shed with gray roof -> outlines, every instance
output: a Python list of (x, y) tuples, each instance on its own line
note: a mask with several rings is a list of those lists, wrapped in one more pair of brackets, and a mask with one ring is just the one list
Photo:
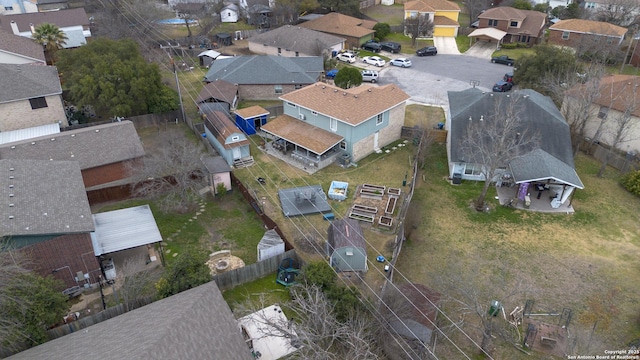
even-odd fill
[(216, 284), (211, 282), (155, 302), (19, 353), (7, 358), (13, 360), (27, 359), (32, 360), (83, 360), (97, 358), (104, 360), (129, 359), (205, 359), (250, 360), (254, 358), (245, 342), (239, 326)]
[(343, 49), (346, 40), (344, 38), (302, 27), (289, 25), (286, 25), (279, 28), (265, 32), (256, 36), (251, 37), (248, 42), (250, 51), (257, 54), (272, 55), (278, 55), (287, 57), (308, 56), (320, 56), (326, 53), (330, 55)]
[(216, 60), (211, 66), (204, 79), (206, 83), (222, 80), (238, 85), (239, 96), (243, 100), (277, 100), (279, 96), (300, 88), (314, 83), (319, 80), (324, 70), (323, 58), (315, 56), (311, 57), (289, 57), (265, 55), (255, 55), (253, 56), (241, 56)]
[(344, 219), (336, 220), (329, 225), (328, 232), (327, 250), (331, 266), (338, 271), (366, 271), (368, 268), (367, 263), (366, 242), (363, 231), (358, 220), (344, 218)]

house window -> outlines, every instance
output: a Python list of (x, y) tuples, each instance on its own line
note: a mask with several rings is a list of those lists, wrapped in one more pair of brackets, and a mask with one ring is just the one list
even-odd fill
[(488, 26), (497, 27), (498, 25), (498, 20), (489, 19), (488, 22)]
[(563, 31), (562, 35), (562, 39), (564, 40), (568, 40), (569, 38), (569, 34), (571, 34), (567, 31)]
[(602, 119), (606, 119), (606, 116), (607, 118), (609, 108), (605, 106), (601, 106), (599, 111), (598, 114), (598, 118)]
[(35, 98), (29, 99), (31, 107), (33, 110), (41, 108), (45, 108), (48, 107), (46, 100), (44, 97), (37, 97), (39, 98)]
[(339, 146), (341, 150), (345, 150), (347, 149), (347, 145), (346, 141), (341, 141), (339, 145)]
[(283, 90), (282, 85), (275, 85), (274, 87), (276, 95), (277, 94), (282, 94), (283, 92)]
[(330, 120), (330, 129), (335, 132), (337, 131), (337, 120), (332, 118)]
[(238, 136), (232, 136), (231, 140), (234, 141), (239, 141), (240, 139), (240, 137)]
[(480, 175), (481, 171), (481, 166), (474, 164), (466, 164), (464, 173), (466, 174), (464, 175), (473, 175), (475, 176)]
[(295, 86), (294, 84), (294, 89), (300, 89), (304, 86), (300, 84), (296, 84)]
[(518, 22), (516, 21), (511, 21), (510, 23), (510, 27), (518, 27)]
[(376, 120), (376, 125), (379, 125), (383, 123), (383, 114), (378, 114)]
[(278, 54), (280, 55), (282, 51), (282, 49), (280, 48), (278, 48)]
[(287, 101), (287, 105), (294, 108), (297, 106), (295, 104), (288, 102)]
[(297, 50), (295, 53), (295, 57), (299, 57), (299, 53)]
[(593, 2), (586, 2), (585, 5), (586, 8), (590, 9), (594, 9), (595, 7), (595, 3)]
[(4, 7), (6, 11), (13, 11), (13, 6), (6, 6)]

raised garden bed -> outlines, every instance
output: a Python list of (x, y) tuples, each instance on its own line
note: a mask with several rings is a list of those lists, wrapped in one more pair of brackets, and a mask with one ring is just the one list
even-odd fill
[(353, 212), (360, 213), (372, 214), (376, 214), (378, 210), (376, 207), (365, 206), (365, 205), (354, 204), (352, 210)]
[(401, 189), (399, 188), (391, 188), (391, 187), (387, 189), (387, 193), (391, 196), (400, 196), (401, 192)]
[(384, 196), (384, 190), (380, 190), (364, 188), (360, 188), (360, 195), (365, 198), (367, 198), (379, 200)]
[(385, 213), (388, 214), (392, 214), (394, 213), (397, 201), (398, 198), (394, 197), (389, 197), (385, 208)]
[(367, 222), (372, 223), (374, 222), (375, 216), (374, 215), (357, 213), (358, 212), (350, 212), (350, 213), (348, 217), (359, 221), (363, 221)]
[(385, 192), (386, 188), (385, 186), (374, 185), (365, 183), (362, 186), (363, 189), (376, 190), (380, 191), (383, 193)]
[(378, 223), (381, 227), (382, 226), (390, 228), (392, 226), (393, 222), (393, 218), (391, 217), (382, 215), (382, 216), (379, 217)]

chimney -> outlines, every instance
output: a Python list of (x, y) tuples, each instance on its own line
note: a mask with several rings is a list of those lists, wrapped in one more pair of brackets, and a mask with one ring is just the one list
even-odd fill
[(15, 21), (11, 21), (11, 23), (10, 23), (12, 31), (14, 35), (19, 35), (19, 30), (16, 22)]
[(29, 24), (31, 33), (34, 34), (35, 32), (35, 27), (33, 23), (31, 23)]

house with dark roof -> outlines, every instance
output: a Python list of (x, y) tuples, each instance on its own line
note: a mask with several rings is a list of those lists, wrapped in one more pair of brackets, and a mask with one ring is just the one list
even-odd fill
[(1, 242), (0, 247), (4, 250), (12, 249), (22, 253), (31, 260), (31, 266), (34, 271), (43, 276), (52, 275), (63, 282), (67, 293), (73, 293), (86, 284), (95, 284), (100, 274), (100, 268), (93, 252), (90, 233), (95, 229), (78, 162), (72, 161), (29, 160), (25, 159), (1, 159), (0, 164), (0, 171), (5, 175), (1, 177), (0, 198), (4, 199), (0, 212), (3, 220), (0, 224)]
[[(528, 46), (532, 46), (542, 40), (543, 36), (544, 27), (547, 22), (547, 15), (538, 11), (528, 10), (522, 10), (511, 7), (499, 6), (500, 7), (490, 8), (478, 16), (479, 23), (478, 29), (469, 35), (481, 40), (490, 41), (501, 43), (522, 43)], [(489, 31), (484, 29), (494, 29)]]
[(558, 22), (549, 27), (549, 31), (548, 42), (555, 45), (566, 46), (576, 49), (579, 53), (586, 52), (591, 52), (595, 50), (594, 48), (606, 48), (611, 49), (620, 47), (628, 30), (625, 28), (604, 22), (580, 19), (566, 19)]
[(69, 126), (63, 105), (62, 90), (56, 67), (31, 64), (0, 64), (0, 111), (3, 115), (0, 119), (0, 131), (8, 131), (34, 127), (53, 123), (57, 123), (64, 127)]
[(377, 23), (376, 21), (360, 19), (333, 12), (322, 16), (302, 23), (297, 26), (309, 29), (329, 34), (346, 39), (346, 48), (358, 48), (369, 40), (373, 40), (375, 32), (373, 28)]
[(255, 359), (246, 343), (239, 325), (214, 281), (208, 283), (136, 309), (16, 354), (8, 358), (14, 360), (83, 360), (98, 357), (103, 360), (130, 359), (205, 359), (250, 360)]
[(227, 114), (216, 110), (202, 114), (205, 125), (205, 133), (208, 140), (222, 158), (226, 161), (229, 166), (244, 166), (252, 164), (253, 160), (250, 155), (250, 143), (246, 136), (234, 123)]
[(359, 221), (353, 219), (345, 218), (332, 221), (328, 229), (327, 251), (327, 255), (330, 259), (330, 264), (337, 272), (348, 271), (359, 271), (366, 272), (368, 269), (366, 247), (366, 240)]
[(0, 145), (0, 159), (21, 159), (55, 161), (73, 161), (78, 163), (81, 169), (84, 186), (89, 190), (94, 187), (121, 180), (129, 177), (127, 162), (136, 160), (144, 156), (144, 149), (133, 123), (129, 120), (67, 131), (56, 134), (42, 136)]
[(256, 133), (261, 127), (267, 123), (267, 119), (270, 113), (265, 109), (258, 105), (255, 105), (250, 107), (236, 110), (235, 113), (235, 120), (236, 126), (241, 129), (244, 133), (248, 135), (252, 135)]
[(450, 117), (447, 145), (450, 177), (454, 178), (458, 177), (465, 180), (485, 181), (482, 170), (483, 164), (468, 162), (463, 151), (465, 137), (468, 130), (470, 121), (484, 121), (485, 124), (491, 121), (500, 121), (500, 116), (496, 114), (497, 109), (502, 113), (506, 113), (507, 107), (516, 102), (521, 119), (522, 133), (540, 134), (539, 148), (513, 160), (508, 164), (504, 164), (506, 170), (496, 179), (488, 179), (502, 185), (503, 180), (517, 186), (540, 185), (559, 195), (560, 204), (566, 204), (575, 189), (583, 189), (584, 187), (575, 169), (569, 127), (566, 121), (551, 99), (535, 91), (526, 89), (511, 93), (488, 93), (476, 88), (461, 91), (449, 91)]
[(24, 37), (31, 38), (35, 28), (44, 23), (47, 23), (55, 25), (64, 32), (68, 39), (63, 46), (65, 48), (72, 48), (81, 46), (87, 43), (91, 39), (90, 22), (84, 8), (77, 8), (54, 11), (26, 13), (22, 14), (6, 15), (0, 18), (0, 29)]
[[(599, 80), (598, 93), (591, 105), (590, 115), (587, 121), (584, 135), (592, 139), (597, 138), (596, 140), (603, 144), (612, 145), (614, 136), (618, 131), (619, 124), (626, 119), (630, 121), (632, 125), (627, 127), (627, 133), (617, 145), (618, 150), (634, 154), (640, 154), (640, 107), (640, 77), (633, 75), (616, 75), (605, 76)], [(562, 108), (571, 107), (576, 98), (580, 98), (588, 85), (581, 84), (567, 91)]]
[(206, 83), (200, 92), (196, 100), (198, 107), (201, 112), (209, 112), (215, 110), (217, 110), (229, 113), (236, 108), (239, 98), (238, 89), (238, 85), (224, 80), (217, 80), (209, 83)]
[(206, 83), (222, 80), (238, 85), (238, 93), (241, 100), (276, 100), (281, 95), (314, 83), (319, 80), (324, 70), (323, 57), (288, 57), (265, 55), (255, 55), (253, 56), (240, 56), (224, 59), (218, 59), (212, 64), (204, 78)]
[[(408, 340), (417, 340), (428, 345), (432, 345), (435, 339), (433, 335), (436, 328), (436, 324), (438, 312), (438, 308), (441, 296), (440, 294), (422, 284), (414, 283), (401, 283), (394, 286), (387, 286), (382, 298), (388, 303), (394, 304), (396, 308), (392, 309), (397, 315), (397, 317), (390, 316), (391, 320), (389, 324), (396, 334)], [(397, 339), (401, 342), (404, 340)]]
[(16, 35), (0, 29), (0, 64), (37, 64), (44, 65), (46, 62), (43, 47), (32, 40), (21, 36)]
[(284, 26), (250, 37), (248, 41), (249, 50), (256, 54), (286, 56), (284, 57), (315, 56), (330, 55), (343, 49), (345, 44), (344, 38), (298, 26), (284, 25)]
[[(426, 16), (434, 25), (432, 37), (456, 37), (460, 26), (458, 22), (458, 18), (460, 13), (460, 8), (455, 2), (444, 0), (412, 0), (404, 3), (404, 16), (405, 20), (419, 16)], [(405, 34), (408, 35), (409, 28), (405, 27)]]
[(410, 97), (394, 84), (380, 86), (364, 85), (355, 88), (345, 89), (324, 83), (317, 83), (282, 96), (284, 113), (261, 127), (262, 131), (274, 137), (276, 141), (268, 144), (276, 149), (268, 153), (286, 155), (287, 161), (315, 170), (323, 168), (333, 163), (340, 157), (346, 157), (349, 161), (358, 161), (388, 144), (399, 139), (404, 120), (406, 102)]

